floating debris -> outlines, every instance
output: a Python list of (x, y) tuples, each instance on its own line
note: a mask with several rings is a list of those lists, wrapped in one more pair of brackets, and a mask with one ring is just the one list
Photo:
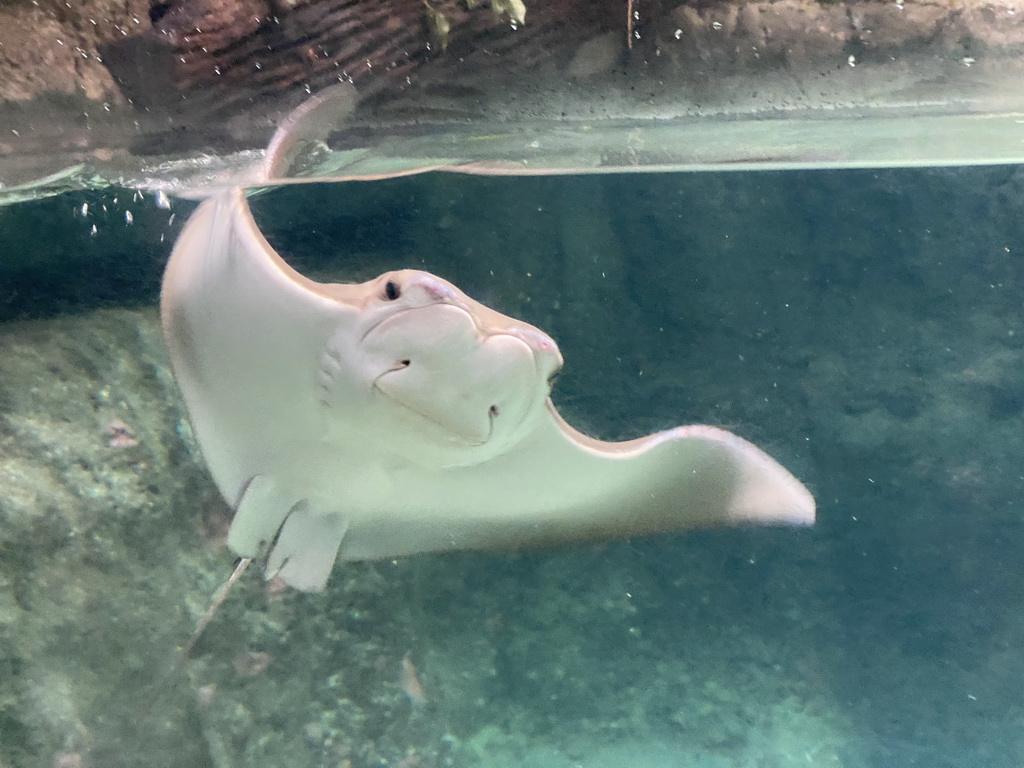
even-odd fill
[(119, 418), (115, 418), (107, 425), (108, 442), (108, 446), (112, 448), (129, 448), (137, 446), (139, 442), (128, 425), (124, 421)]
[(417, 669), (411, 659), (410, 655), (406, 653), (401, 662), (401, 686), (403, 691), (407, 697), (414, 706), (425, 705), (428, 700), (424, 690), (420, 682)]

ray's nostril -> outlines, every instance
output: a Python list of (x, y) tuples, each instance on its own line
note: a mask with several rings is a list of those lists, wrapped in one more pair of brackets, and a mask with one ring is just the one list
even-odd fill
[(399, 365), (403, 367), (409, 367), (411, 363), (411, 361), (407, 359), (404, 359), (399, 361)]
[(499, 414), (499, 410), (497, 405), (491, 405), (489, 409), (489, 415), (492, 417), (497, 417)]

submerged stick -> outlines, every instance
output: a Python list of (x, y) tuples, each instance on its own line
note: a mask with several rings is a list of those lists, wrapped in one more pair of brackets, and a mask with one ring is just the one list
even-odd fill
[(211, 603), (207, 610), (199, 620), (195, 628), (184, 645), (181, 649), (181, 660), (186, 659), (191, 651), (215, 616), (219, 608), (227, 598), (233, 587), (252, 561), (251, 556), (239, 560), (233, 572), (226, 582), (217, 589), (212, 598)]
[(148, 716), (156, 703), (166, 690), (168, 681), (172, 679), (182, 667), (194, 647), (215, 616), (218, 610), (230, 593), (235, 584), (252, 562), (252, 558), (241, 558), (231, 575), (215, 592), (209, 606), (197, 623), (195, 628), (179, 651), (169, 669), (159, 678), (154, 691), (142, 707), (142, 716)]

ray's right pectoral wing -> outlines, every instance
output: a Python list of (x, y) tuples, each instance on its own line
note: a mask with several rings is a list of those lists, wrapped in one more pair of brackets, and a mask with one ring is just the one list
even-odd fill
[[(324, 292), (324, 287), (297, 274), (271, 247), (256, 227), (241, 189), (232, 189), (204, 202), (189, 219), (174, 248), (164, 276), (161, 299), (162, 322), (176, 378), (185, 400), (193, 429), (215, 482), (228, 504), (238, 510), (243, 500), (243, 491), (257, 478), (285, 478), (322, 429), (319, 404), (318, 363), (325, 340), (354, 316), (354, 309)], [(252, 514), (240, 514), (244, 524), (233, 526), (233, 540), (239, 543), (262, 535), (282, 522), (296, 499), (281, 499), (276, 507), (270, 503), (271, 490), (265, 488), (251, 507), (265, 510), (266, 519), (253, 528)], [(250, 545), (235, 550), (250, 555)]]

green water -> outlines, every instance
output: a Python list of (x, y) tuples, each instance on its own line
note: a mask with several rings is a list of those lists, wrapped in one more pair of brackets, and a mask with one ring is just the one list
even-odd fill
[[(191, 204), (174, 200), (169, 210), (127, 191), (76, 194), (0, 209), (0, 768), (162, 766), (653, 768), (1018, 768), (1024, 761), (1024, 512), (1023, 507), (1024, 173), (1013, 167), (973, 169), (695, 174), (504, 180), (435, 175), (385, 182), (279, 190), (252, 201), (266, 236), (298, 269), (322, 279), (357, 280), (399, 267), (430, 269), (496, 309), (536, 324), (556, 338), (567, 361), (553, 398), (571, 423), (600, 438), (629, 438), (685, 422), (721, 425), (764, 447), (810, 486), (819, 504), (815, 528), (712, 531), (548, 552), (427, 556), (337, 567), (326, 593), (312, 596), (270, 588), (250, 572), (184, 665), (173, 669), (176, 652), (233, 564), (223, 544), (229, 514), (202, 466), (166, 363), (156, 310), (160, 271)], [(414, 665), (426, 701), (412, 702), (401, 686), (403, 658)]]

